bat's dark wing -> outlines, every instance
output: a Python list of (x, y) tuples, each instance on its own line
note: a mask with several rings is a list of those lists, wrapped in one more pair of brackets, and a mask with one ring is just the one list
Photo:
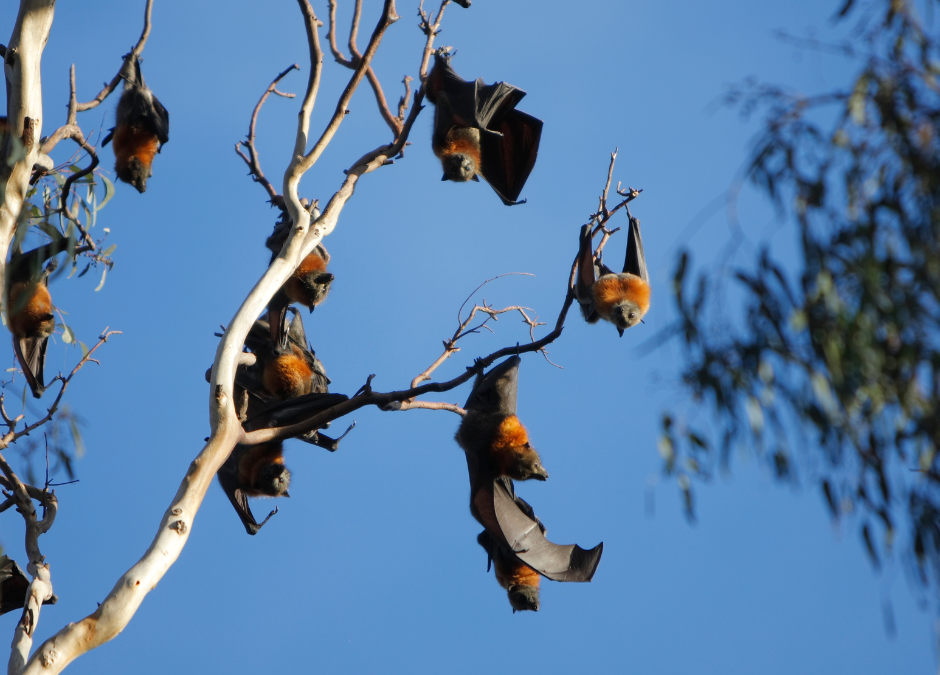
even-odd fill
[(248, 497), (238, 478), (238, 462), (244, 452), (243, 448), (236, 446), (232, 453), (217, 473), (220, 484), (243, 524), (248, 534), (255, 535), (271, 517), (277, 513), (278, 510), (276, 506), (260, 524), (256, 521), (251, 511), (248, 501)]
[(4, 555), (0, 560), (0, 614), (24, 608), (29, 583), (29, 579), (15, 561)]
[(639, 277), (648, 284), (649, 279), (641, 235), (640, 228), (640, 221), (634, 217), (630, 217), (627, 247), (623, 272), (633, 274)]
[[(502, 114), (497, 108), (492, 119), (486, 128), (496, 133), (482, 133), (480, 141), (482, 166), (480, 172), (506, 205), (515, 205), (536, 162), (543, 122), (535, 117), (514, 109), (505, 110)], [(512, 87), (514, 93), (525, 93)], [(497, 83), (505, 88), (510, 86), (503, 83)], [(505, 102), (499, 104), (505, 108)]]
[[(20, 610), (25, 606), (30, 579), (15, 561), (4, 555), (0, 557), (0, 615), (11, 611)], [(43, 604), (55, 604), (58, 599), (54, 594), (50, 599), (46, 600)]]
[(521, 504), (529, 505), (515, 497), (511, 482), (507, 479), (497, 479), (493, 485), (493, 494), (495, 517), (501, 532), (509, 548), (527, 565), (549, 579), (571, 582), (584, 582), (592, 580), (604, 548), (602, 543), (588, 551), (576, 545), (558, 545), (546, 540), (542, 524), (525, 512)]
[(522, 360), (518, 355), (509, 358), (483, 375), (478, 376), (465, 405), (466, 410), (483, 413), (498, 413), (506, 415), (516, 415), (517, 405), (518, 368)]
[(581, 227), (579, 243), (578, 264), (575, 289), (577, 299), (581, 308), (582, 314), (586, 321), (590, 323), (595, 323), (601, 319), (596, 311), (592, 291), (593, 286), (597, 280), (595, 266), (593, 260), (593, 243), (591, 234), (592, 228), (589, 223)]
[(14, 335), (13, 340), (14, 351), (34, 398), (41, 398), (45, 390), (44, 379), (44, 365), (48, 341), (48, 337), (28, 338), (17, 339)]
[(345, 394), (331, 393), (312, 393), (276, 403), (268, 407), (246, 422), (246, 428), (252, 429), (289, 426), (303, 421), (348, 399)]
[(286, 211), (282, 213), (275, 225), (271, 235), (266, 239), (265, 246), (272, 252), (271, 259), (271, 263), (276, 258), (280, 251), (290, 232), (292, 225), (292, 221)]

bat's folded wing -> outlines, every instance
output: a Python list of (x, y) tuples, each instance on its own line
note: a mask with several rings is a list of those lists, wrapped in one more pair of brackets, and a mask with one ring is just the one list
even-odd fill
[(32, 393), (35, 398), (40, 398), (45, 391), (44, 376), (44, 365), (48, 341), (48, 337), (30, 338), (24, 338), (18, 339), (14, 336), (13, 341), (15, 354), (20, 364)]
[(507, 112), (497, 121), (491, 121), (487, 128), (491, 133), (481, 133), (481, 154), (482, 160), (481, 175), (497, 193), (505, 204), (511, 205), (516, 203), (533, 168), (537, 158), (543, 122), (536, 118), (523, 112), (512, 109)]
[(540, 522), (526, 514), (503, 481), (496, 480), (493, 487), (494, 508), (497, 522), (508, 545), (518, 558), (545, 577), (556, 581), (577, 582), (586, 582), (592, 579), (602, 554), (603, 543), (587, 551), (576, 545), (557, 545), (546, 539)]
[(524, 96), (526, 92), (511, 85), (501, 82), (490, 85), (484, 85), (482, 79), (477, 79), (473, 84), (474, 117), (475, 125), (480, 129), (488, 129), (502, 134), (500, 126), (505, 116), (510, 113)]
[(640, 230), (640, 220), (630, 216), (629, 223), (628, 241), (623, 272), (636, 275), (648, 284), (649, 278)]

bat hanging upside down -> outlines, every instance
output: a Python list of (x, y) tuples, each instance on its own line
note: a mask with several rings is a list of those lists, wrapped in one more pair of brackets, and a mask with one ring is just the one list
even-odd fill
[(124, 81), (124, 90), (117, 107), (116, 124), (102, 142), (103, 146), (112, 140), (116, 160), (115, 170), (119, 179), (134, 186), (141, 193), (145, 192), (147, 180), (152, 174), (152, 162), (155, 156), (168, 141), (169, 119), (168, 112), (145, 83), (140, 70), (140, 60), (136, 56), (131, 59), (126, 58), (122, 74)]
[(576, 283), (576, 295), (585, 320), (591, 324), (603, 319), (615, 325), (620, 335), (627, 329), (639, 323), (648, 311), (650, 302), (650, 286), (638, 219), (630, 217), (626, 255), (622, 274), (616, 274), (600, 262), (595, 264), (592, 240), (592, 229), (590, 225), (584, 225), (581, 230)]
[(278, 511), (276, 506), (259, 525), (253, 516), (248, 501), (248, 497), (290, 497), (288, 491), (290, 483), (291, 473), (284, 464), (282, 442), (277, 441), (251, 446), (237, 444), (231, 454), (218, 472), (219, 482), (250, 535), (256, 534), (267, 521)]
[(519, 356), (513, 356), (484, 374), (479, 374), (465, 406), (467, 412), (456, 434), (456, 441), (465, 450), (471, 487), (470, 512), (485, 528), (484, 542), (477, 538), (497, 565), (497, 578), (508, 591), (514, 610), (538, 608), (538, 585), (523, 567), (556, 581), (591, 581), (602, 553), (603, 543), (587, 551), (576, 545), (557, 545), (545, 539), (545, 529), (528, 503), (516, 496), (511, 478), (545, 480), (548, 476), (537, 453), (529, 443), (527, 433), (516, 415)]
[[(268, 321), (274, 343), (286, 346), (286, 335), (282, 329), (286, 319), (286, 312), (289, 305), (295, 303), (308, 308), (311, 313), (327, 296), (334, 278), (333, 274), (326, 270), (331, 257), (323, 245), (319, 244), (314, 250), (303, 259), (297, 268), (284, 284), (272, 298), (268, 305)], [(265, 244), (272, 252), (271, 263), (277, 257), (291, 228), (290, 218), (286, 214), (276, 223), (274, 231)]]
[(426, 96), (435, 106), (432, 148), (436, 156), (441, 159), (444, 172), (443, 180), (466, 182), (482, 176), (506, 205), (526, 202), (517, 200), (536, 161), (543, 122), (514, 108), (527, 92), (502, 82), (484, 86), (482, 79), (471, 82), (463, 80), (450, 66), (451, 57), (446, 48), (440, 48), (435, 55), (435, 63), (425, 82)]
[(51, 298), (48, 288), (48, 279), (58, 264), (54, 258), (42, 269), (46, 256), (52, 252), (48, 246), (43, 246), (26, 253), (13, 255), (10, 261), (7, 306), (10, 330), (13, 335), (14, 352), (34, 398), (41, 398), (45, 390), (44, 365), (48, 340), (55, 327), (55, 320)]

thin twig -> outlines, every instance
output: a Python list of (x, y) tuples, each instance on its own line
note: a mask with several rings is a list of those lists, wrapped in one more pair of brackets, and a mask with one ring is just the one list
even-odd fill
[[(280, 196), (264, 175), (260, 163), (255, 141), (255, 134), (257, 119), (261, 108), (269, 95), (273, 93), (286, 98), (294, 98), (296, 94), (279, 92), (276, 88), (277, 83), (294, 69), (300, 70), (299, 65), (295, 63), (279, 74), (272, 82), (261, 97), (255, 107), (251, 116), (247, 140), (237, 142), (235, 148), (236, 152), (246, 163), (254, 181), (260, 183), (271, 199), (273, 204), (281, 200)], [(247, 157), (241, 150), (242, 144), (246, 147), (249, 153)]]
[(109, 95), (113, 92), (122, 79), (122, 74), (125, 70), (126, 65), (133, 62), (134, 58), (139, 57), (142, 52), (150, 33), (151, 27), (151, 13), (153, 0), (147, 0), (145, 8), (144, 26), (140, 37), (137, 43), (131, 51), (125, 57), (121, 67), (110, 83), (106, 83), (104, 88), (92, 101), (77, 104), (77, 112), (87, 111), (96, 107)]

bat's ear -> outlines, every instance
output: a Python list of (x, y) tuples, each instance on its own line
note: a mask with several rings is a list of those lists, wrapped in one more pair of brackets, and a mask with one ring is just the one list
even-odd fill
[(446, 181), (450, 180), (446, 173), (442, 176), (441, 181)]
[(474, 182), (479, 182), (479, 178), (478, 175), (474, 174), (471, 179)]
[(622, 329), (618, 327), (617, 329), (620, 337), (622, 337), (624, 333), (624, 329)]

